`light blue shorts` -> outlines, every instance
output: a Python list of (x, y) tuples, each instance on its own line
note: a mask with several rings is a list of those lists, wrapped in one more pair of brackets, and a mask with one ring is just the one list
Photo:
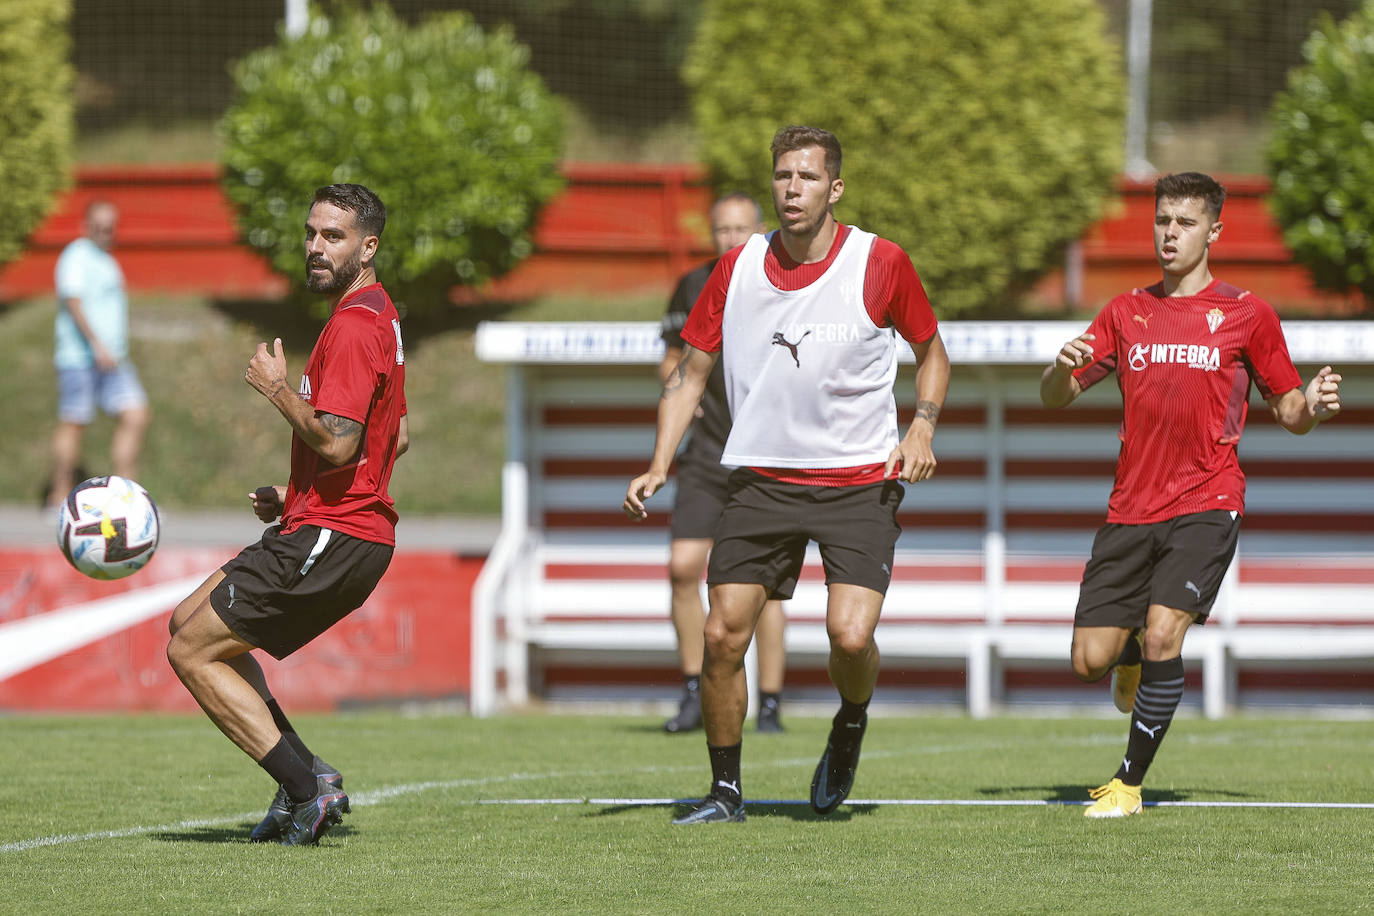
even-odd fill
[(94, 367), (77, 369), (57, 369), (59, 421), (84, 425), (89, 424), (94, 418), (97, 405), (105, 413), (112, 416), (147, 405), (147, 397), (136, 372), (130, 363), (122, 363), (113, 371), (103, 372)]

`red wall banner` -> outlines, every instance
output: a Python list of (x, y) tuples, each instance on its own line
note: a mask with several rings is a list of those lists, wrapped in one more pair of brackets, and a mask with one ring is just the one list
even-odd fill
[[(275, 694), (286, 709), (303, 711), (412, 700), (431, 701), (467, 696), (470, 676), (470, 594), (483, 559), (442, 552), (399, 551), (379, 587), (363, 606), (290, 658), (280, 662), (258, 653)], [(0, 680), (0, 710), (47, 711), (191, 711), (197, 707), (166, 663), (167, 623), (177, 599), (172, 599), (139, 623)], [(73, 571), (55, 548), (0, 548), (0, 645), (0, 659), (18, 649), (19, 639), (7, 625), (87, 602), (127, 595), (189, 576), (207, 575), (235, 553), (233, 548), (177, 548), (164, 546), (144, 571), (118, 582), (96, 582)]]
[[(705, 172), (695, 165), (565, 164), (560, 169), (568, 184), (543, 208), (534, 231), (535, 253), (507, 276), (482, 289), (454, 288), (455, 302), (517, 301), (550, 294), (667, 294), (683, 272), (712, 255), (706, 218), (712, 194)], [(131, 290), (142, 293), (186, 293), (221, 297), (278, 298), (286, 289), (286, 280), (240, 240), (233, 209), (221, 189), (216, 164), (177, 166), (108, 166), (79, 168), (74, 188), (62, 196), (50, 217), (34, 232), (22, 257), (0, 268), (0, 302), (52, 294), (53, 268), (62, 247), (80, 234), (83, 209), (94, 198), (113, 200), (122, 210), (117, 252)], [(1342, 315), (1359, 313), (1365, 306), (1360, 296), (1315, 291), (1305, 268), (1294, 262), (1265, 203), (1269, 182), (1261, 176), (1222, 176), (1228, 190), (1223, 238), (1212, 253), (1218, 275), (1233, 285), (1250, 288), (1286, 314)], [(1030, 297), (1046, 308), (1098, 307), (1120, 292), (1158, 280), (1150, 233), (1154, 203), (1152, 182), (1122, 179), (1104, 217), (1088, 230), (1068, 261), (1072, 269), (1054, 271), (1036, 286)]]

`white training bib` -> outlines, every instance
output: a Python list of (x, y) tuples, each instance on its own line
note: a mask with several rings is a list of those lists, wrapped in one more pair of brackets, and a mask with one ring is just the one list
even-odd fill
[(898, 367), (895, 331), (875, 325), (864, 307), (863, 287), (874, 235), (852, 227), (835, 260), (820, 278), (798, 291), (779, 290), (765, 276), (764, 261), (772, 234), (751, 236), (735, 264), (724, 306), (721, 349), (733, 426), (721, 462), (729, 466), (818, 469), (861, 466), (885, 461), (898, 443), (896, 406), (892, 390)]

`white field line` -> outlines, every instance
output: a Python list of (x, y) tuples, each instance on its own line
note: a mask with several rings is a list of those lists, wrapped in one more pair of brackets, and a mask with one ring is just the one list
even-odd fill
[[(35, 848), (87, 841), (117, 839), (154, 833), (177, 832), (198, 828), (225, 826), (258, 818), (258, 812), (247, 812), (218, 818), (186, 820), (172, 824), (133, 827), (79, 834), (64, 834), (0, 844), (0, 853), (17, 852)], [(1022, 807), (1087, 806), (1091, 800), (990, 799), (851, 799), (844, 803), (850, 807), (892, 806), (897, 807)], [(698, 798), (528, 798), (461, 800), (460, 804), (492, 806), (567, 806), (574, 805), (632, 807), (663, 807), (696, 803)], [(1262, 809), (1327, 809), (1331, 810), (1374, 809), (1374, 803), (1188, 801), (1143, 801), (1143, 807)], [(354, 805), (376, 804), (393, 797), (436, 789), (457, 787), (456, 781), (423, 783), (380, 790), (367, 800), (350, 800)], [(809, 801), (792, 799), (748, 799), (747, 805), (756, 807), (809, 806)]]
[(206, 575), (196, 575), (104, 597), (0, 624), (0, 681), (169, 611), (203, 582)]
[[(500, 776), (405, 783), (349, 795), (351, 805), (376, 805), (393, 798), (439, 790), (474, 788), (553, 779), (591, 779), (609, 776), (668, 774), (683, 772), (700, 773), (705, 769), (701, 764), (666, 766), (648, 766), (587, 771), (518, 772)], [(259, 810), (211, 818), (190, 819), (168, 824), (135, 826), (76, 834), (58, 834), (0, 844), (0, 854), (19, 852), (35, 848), (245, 823), (261, 818)], [(556, 804), (659, 805), (692, 803), (699, 799), (695, 798), (619, 799), (584, 798), (462, 799), (459, 804), (552, 805)], [(1044, 800), (987, 800), (892, 799), (886, 800), (849, 800), (848, 805), (935, 806), (1021, 806), (1082, 805), (1088, 802)], [(883, 751), (864, 754), (866, 760), (999, 750), (1014, 751), (1022, 746), (1020, 742), (970, 742), (955, 744), (921, 746), (897, 751)], [(1374, 808), (1374, 804), (1357, 804), (1288, 802), (1146, 802), (1146, 807), (1309, 808)], [(751, 769), (765, 768), (814, 767), (814, 757), (751, 762)], [(1060, 739), (1060, 745), (1096, 746), (1121, 743), (1119, 738), (1090, 736), (1076, 739)], [(1207, 735), (1206, 743), (1231, 744), (1246, 737), (1243, 733)], [(790, 800), (748, 800), (754, 805), (802, 805), (810, 802)]]

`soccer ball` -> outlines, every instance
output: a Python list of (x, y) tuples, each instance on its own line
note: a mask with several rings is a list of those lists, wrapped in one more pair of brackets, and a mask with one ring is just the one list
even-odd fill
[(75, 569), (92, 579), (107, 580), (124, 578), (139, 570), (152, 558), (159, 541), (160, 525), (156, 507), (146, 490), (133, 481), (117, 476), (90, 478), (77, 485), (69, 494), (62, 505), (58, 519), (57, 540), (63, 554)]

